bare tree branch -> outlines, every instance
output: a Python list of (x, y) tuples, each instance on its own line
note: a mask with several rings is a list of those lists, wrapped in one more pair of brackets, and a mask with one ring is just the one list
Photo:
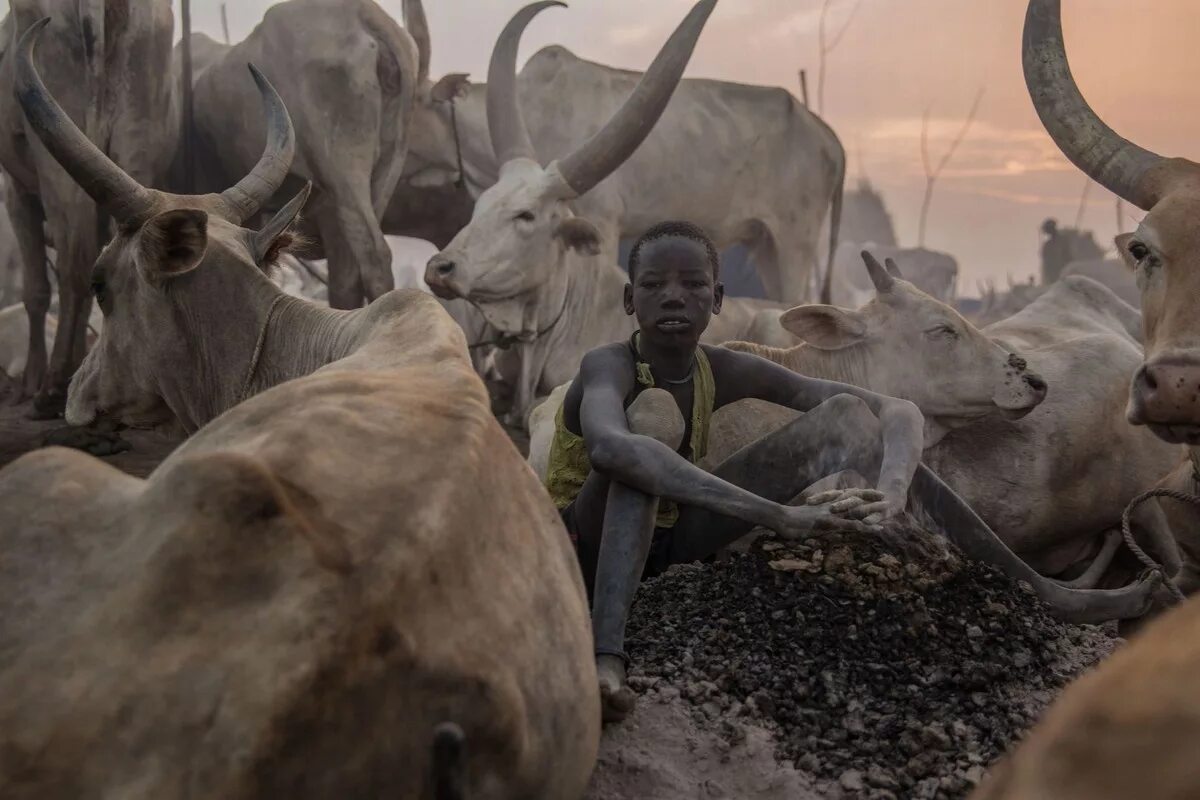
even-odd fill
[(1081, 228), (1082, 223), (1087, 203), (1089, 193), (1092, 182), (1090, 178), (1085, 177), (1076, 217), (1074, 223), (1074, 228), (1078, 230)]
[(818, 114), (823, 114), (824, 108), (824, 92), (827, 58), (842, 40), (858, 12), (861, 5), (861, 0), (856, 0), (846, 20), (840, 29), (830, 41), (827, 37), (826, 26), (828, 13), (833, 0), (823, 0), (819, 19), (818, 34), (818, 50), (819, 58), (818, 67), (817, 110)]
[(929, 110), (924, 111), (921, 140), (923, 166), (926, 176), (926, 186), (919, 219), (918, 246), (925, 247), (928, 215), (936, 182), (965, 138), (975, 118), (986, 88), (982, 86), (977, 93), (961, 128), (944, 155), (935, 167), (931, 169), (928, 151), (928, 128)]

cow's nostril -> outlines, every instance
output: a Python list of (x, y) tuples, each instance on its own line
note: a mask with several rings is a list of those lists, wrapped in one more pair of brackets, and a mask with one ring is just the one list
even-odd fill
[(448, 276), (454, 272), (455, 268), (454, 262), (447, 261), (441, 262), (436, 265), (436, 271), (439, 276), (444, 277)]
[(1032, 374), (1028, 374), (1023, 377), (1025, 381), (1034, 391), (1044, 392), (1047, 388), (1047, 384), (1040, 376)]
[(1143, 367), (1141, 374), (1142, 381), (1149, 390), (1156, 390), (1158, 387), (1158, 383), (1151, 369)]

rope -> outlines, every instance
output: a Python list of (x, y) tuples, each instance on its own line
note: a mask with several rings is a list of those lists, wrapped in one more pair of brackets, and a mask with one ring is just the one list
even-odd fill
[(278, 305), (287, 295), (281, 292), (273, 299), (262, 327), (259, 333), (249, 366), (238, 397), (237, 403), (243, 402), (247, 397), (251, 384), (256, 373), (265, 343), (268, 329), (274, 313)]
[[(506, 351), (513, 345), (520, 342), (532, 343), (553, 329), (564, 316), (567, 305), (568, 296), (565, 294), (563, 304), (554, 320), (544, 327), (536, 331), (532, 339), (522, 340), (519, 334), (499, 334), (495, 338), (468, 345), (468, 351), (483, 347), (494, 346)], [(471, 302), (475, 307), (479, 308), (477, 303)]]
[[(1200, 508), (1200, 496), (1176, 490), (1164, 488), (1158, 488), (1144, 492), (1133, 499), (1122, 514), (1122, 533), (1125, 543), (1133, 554), (1143, 565), (1164, 575), (1165, 582), (1172, 596), (1179, 603), (1185, 599), (1183, 594), (1176, 584), (1170, 578), (1165, 576), (1163, 568), (1138, 545), (1133, 535), (1131, 525), (1131, 516), (1134, 509), (1147, 500), (1157, 497), (1165, 497), (1189, 504)], [(1195, 483), (1200, 487), (1200, 476), (1194, 472), (1193, 477)]]

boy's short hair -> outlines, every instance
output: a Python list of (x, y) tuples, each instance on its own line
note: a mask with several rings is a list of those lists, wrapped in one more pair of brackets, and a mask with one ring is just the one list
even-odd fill
[(695, 241), (704, 247), (711, 266), (714, 280), (718, 279), (720, 263), (719, 255), (712, 240), (700, 226), (686, 221), (663, 221), (651, 227), (636, 240), (629, 255), (628, 268), (629, 278), (633, 280), (640, 261), (641, 251), (643, 246), (654, 241), (667, 238), (681, 238)]

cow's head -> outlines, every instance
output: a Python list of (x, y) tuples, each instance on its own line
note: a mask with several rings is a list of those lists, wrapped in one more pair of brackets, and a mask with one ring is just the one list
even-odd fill
[(68, 395), (67, 420), (74, 424), (87, 424), (102, 410), (131, 425), (148, 427), (177, 420), (191, 430), (233, 403), (220, 393), (235, 383), (217, 366), (224, 364), (229, 372), (243, 370), (250, 359), (258, 332), (252, 309), (264, 296), (279, 293), (263, 273), (287, 239), (287, 230), (307, 196), (307, 188), (259, 232), (241, 227), (284, 182), (294, 154), (294, 134), (288, 114), (275, 90), (253, 66), (249, 67), (262, 95), (267, 118), (268, 141), (261, 159), (248, 176), (223, 193), (197, 196), (172, 195), (143, 187), (112, 161), (79, 130), (46, 89), (32, 61), (33, 46), (48, 20), (42, 20), (23, 34), (16, 56), (16, 94), (29, 124), (52, 155), (88, 195), (115, 220), (116, 233), (93, 266), (92, 288), (105, 319), (100, 339), (73, 378)]
[(1074, 81), (1067, 61), (1061, 24), (1061, 0), (1030, 0), (1024, 28), (1023, 55), (1026, 84), (1043, 124), (1063, 153), (1091, 178), (1147, 213), (1135, 232), (1117, 237), (1117, 248), (1136, 276), (1142, 295), (1145, 361), (1133, 378), (1126, 418), (1133, 424), (1146, 425), (1167, 442), (1200, 445), (1200, 291), (1200, 165), (1184, 159), (1168, 159), (1141, 148), (1114, 133), (1087, 104)]
[(995, 343), (948, 305), (935, 299), (904, 280), (893, 260), (888, 259), (886, 269), (866, 251), (862, 255), (875, 290), (875, 297), (858, 311), (823, 305), (805, 305), (788, 310), (781, 319), (782, 326), (809, 345), (846, 361), (841, 370), (862, 386), (916, 403), (932, 426), (931, 438), (994, 412), (1015, 420), (1029, 413), (1045, 398), (1047, 387), (1041, 378), (1028, 370), (1024, 360)]
[[(600, 131), (569, 155), (544, 167), (538, 162), (517, 98), (516, 56), (521, 35), (528, 23), (543, 9), (565, 4), (551, 1), (527, 5), (507, 24), (494, 49), (488, 73), (487, 116), (494, 154), (501, 167), (499, 181), (479, 196), (471, 222), (427, 265), (426, 282), (440, 298), (462, 297), (476, 303), (495, 328), (512, 335), (530, 334), (535, 322), (525, 312), (531, 295), (550, 280), (561, 267), (569, 250), (593, 255), (599, 252), (600, 234), (593, 225), (573, 215), (567, 203), (587, 192), (619, 167), (644, 140), (664, 110), (679, 81), (716, 0), (701, 0), (669, 39), (624, 105)], [(563, 98), (563, 103), (586, 102), (584, 98)]]

